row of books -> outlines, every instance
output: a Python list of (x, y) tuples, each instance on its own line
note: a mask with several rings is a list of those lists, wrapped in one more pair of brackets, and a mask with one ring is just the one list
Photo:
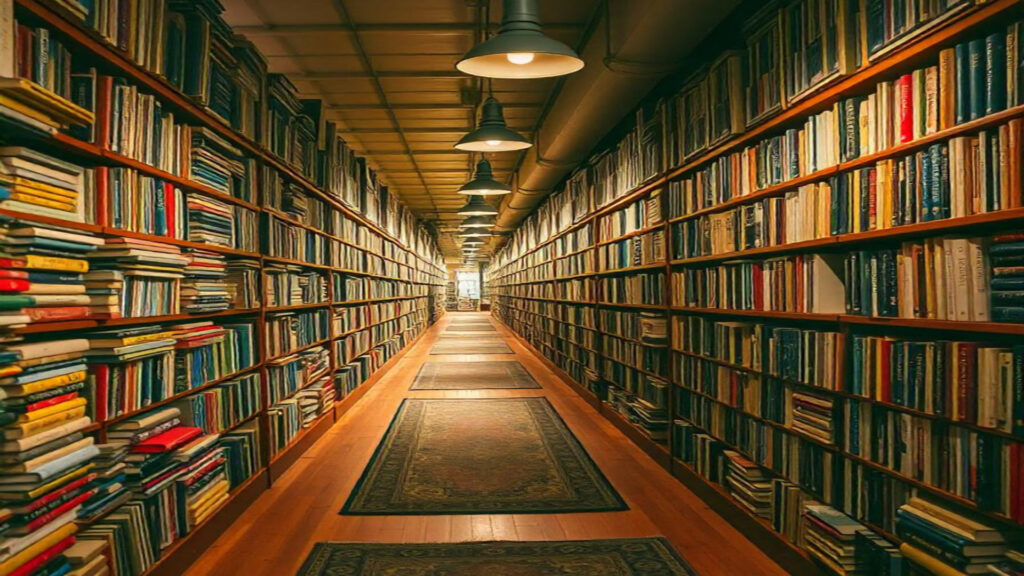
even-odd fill
[(666, 258), (665, 233), (661, 230), (654, 230), (608, 244), (601, 245), (598, 249), (598, 268), (602, 271), (611, 271), (633, 267), (664, 263)]
[(590, 301), (595, 280), (591, 278), (575, 278), (566, 280), (560, 280), (542, 284), (528, 284), (497, 287), (496, 293), (522, 298), (541, 298), (567, 300), (574, 300), (584, 302)]
[(621, 236), (649, 228), (663, 222), (661, 203), (661, 190), (656, 190), (645, 198), (641, 199), (600, 218), (598, 222), (598, 237), (604, 242), (613, 240)]
[(268, 315), (265, 322), (265, 339), (268, 358), (288, 354), (292, 351), (324, 340), (329, 337), (330, 312), (326, 308), (292, 312), (279, 312)]
[(366, 328), (385, 321), (398, 318), (422, 309), (423, 303), (421, 299), (415, 300), (405, 300), (355, 306), (336, 307), (333, 311), (333, 328), (335, 336)]
[(276, 404), (293, 396), (297, 392), (321, 380), (329, 372), (331, 364), (329, 352), (324, 346), (317, 346), (296, 354), (292, 354), (274, 359), (268, 363), (268, 382), (269, 400), (271, 404)]
[(665, 305), (664, 287), (665, 281), (665, 272), (645, 272), (623, 277), (604, 277), (599, 279), (598, 286), (603, 302), (623, 304), (636, 303), (643, 303), (647, 305)]
[(296, 265), (269, 264), (264, 267), (266, 296), (267, 306), (278, 307), (330, 302), (328, 280), (326, 274), (318, 271), (306, 269)]

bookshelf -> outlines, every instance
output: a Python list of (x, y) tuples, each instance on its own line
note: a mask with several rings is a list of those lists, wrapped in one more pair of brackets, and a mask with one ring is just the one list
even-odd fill
[[(177, 574), (347, 411), (442, 313), (446, 272), (436, 241), (322, 118), (317, 101), (298, 101), (285, 78), (267, 75), (265, 62), (252, 45), (230, 33), (215, 2), (166, 2), (129, 15), (170, 33), (157, 41), (138, 33), (132, 45), (118, 45), (120, 33), (76, 12), (79, 3), (0, 0), (0, 36), (12, 40), (15, 25), (22, 42), (49, 42), (63, 68), (44, 84), (0, 82), (0, 115), (4, 149), (0, 181), (5, 251), (21, 242), (41, 248), (39, 264), (22, 256), (30, 283), (64, 282), (59, 298), (5, 305), (4, 386), (46, 380), (46, 389), (5, 388), (5, 422), (36, 421), (34, 411), (57, 408), (69, 418), (31, 430), (3, 450), (7, 475), (74, 440), (76, 461), (36, 474), (23, 494), (4, 505), (95, 490), (97, 494), (49, 521), (77, 525), (77, 540), (101, 545), (111, 569), (123, 574)], [(174, 455), (198, 490), (177, 483), (129, 495), (160, 460), (128, 447), (180, 433), (177, 441), (160, 446), (155, 454)], [(10, 569), (28, 562), (75, 562), (62, 554), (70, 536), (51, 542), (42, 536), (41, 544), (23, 541)], [(180, 34), (189, 29), (210, 36), (211, 52), (191, 55)], [(2, 296), (15, 301), (27, 287), (14, 283)], [(3, 61), (0, 74), (20, 77), (26, 72)], [(20, 281), (18, 265), (6, 264), (6, 277)], [(106, 536), (113, 535), (127, 550), (111, 550)], [(0, 59), (13, 56), (13, 45), (0, 44)], [(52, 180), (69, 181), (73, 173), (76, 182), (54, 191)], [(125, 460), (137, 469), (126, 475)]]
[[(942, 2), (899, 33), (868, 47), (866, 9), (891, 10), (897, 3), (773, 2), (747, 21), (746, 47), (717, 54), (688, 78), (667, 86), (639, 108), (624, 139), (585, 162), (498, 251), (489, 274), (495, 315), (534, 348), (613, 424), (791, 570), (836, 573), (843, 564), (897, 575), (927, 557), (960, 570), (1020, 560), (1015, 557), (966, 557), (931, 540), (921, 514), (982, 527), (1002, 542), (1020, 537), (1024, 511), (1019, 500), (1022, 435), (1015, 415), (1022, 398), (1011, 382), (1024, 372), (1012, 364), (1024, 320), (1002, 306), (1017, 306), (990, 269), (1002, 265), (1022, 223), (1020, 176), (1004, 169), (1020, 157), (1016, 134), (1023, 111), (1012, 81), (995, 80), (995, 104), (985, 102), (983, 71), (980, 108), (954, 118), (966, 97), (942, 91), (942, 80), (958, 69), (957, 49), (1016, 50), (1019, 2)], [(834, 14), (841, 56), (816, 62), (818, 73), (797, 78), (806, 45), (774, 62), (764, 52), (811, 5)], [(581, 270), (559, 264), (580, 254), (590, 259)], [(988, 151), (964, 164), (964, 144)], [(905, 171), (926, 165), (936, 184)], [(901, 81), (910, 97), (905, 115), (898, 106)], [(569, 299), (558, 290), (570, 280), (580, 284)], [(644, 217), (614, 221), (645, 206)], [(743, 89), (762, 99), (746, 107)], [(937, 194), (922, 198), (923, 185)]]

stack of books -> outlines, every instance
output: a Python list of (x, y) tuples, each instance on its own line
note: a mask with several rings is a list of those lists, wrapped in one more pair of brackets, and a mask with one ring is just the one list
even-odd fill
[(791, 396), (786, 426), (827, 444), (834, 444), (833, 411), (833, 401), (831, 397), (815, 395), (801, 392), (793, 392)]
[(328, 302), (328, 281), (325, 274), (296, 266), (282, 265), (268, 265), (264, 267), (266, 275), (265, 284), (268, 306), (278, 307)]
[(225, 282), (228, 295), (229, 308), (235, 310), (247, 310), (260, 307), (260, 293), (259, 289), (260, 271), (259, 262), (254, 260), (232, 259), (227, 261)]
[(867, 574), (856, 553), (857, 534), (868, 529), (861, 524), (829, 506), (813, 504), (807, 504), (804, 509), (803, 515), (804, 529), (804, 546), (814, 560), (818, 561), (834, 574)]
[(85, 279), (96, 284), (89, 292), (102, 300), (103, 304), (94, 304), (93, 314), (107, 317), (138, 317), (172, 315), (180, 313), (180, 285), (184, 269), (189, 263), (189, 259), (183, 255), (178, 247), (149, 241), (130, 238), (106, 238), (103, 246), (89, 255), (92, 270)]
[(988, 250), (989, 260), (992, 267), (992, 276), (990, 285), (991, 295), (991, 315), (993, 321), (1024, 323), (1024, 233), (1013, 233), (994, 236)]
[(104, 576), (109, 574), (110, 556), (110, 544), (103, 541), (78, 539), (64, 554), (70, 565), (69, 576)]
[(28, 148), (26, 147), (0, 147), (0, 209), (24, 212), (77, 222), (84, 222), (93, 217), (86, 210), (86, 200), (83, 196), (87, 169)]
[(900, 507), (897, 513), (897, 534), (903, 541), (899, 549), (907, 559), (924, 570), (937, 574), (991, 574), (988, 565), (1002, 562), (1009, 546), (1005, 535), (995, 528), (967, 516), (920, 498), (912, 498), (908, 503)]
[(0, 444), (0, 497), (5, 503), (5, 516), (0, 534), (0, 556), (5, 567), (27, 574), (40, 570), (61, 570), (66, 561), (62, 554), (74, 543), (75, 522), (83, 505), (95, 493), (92, 483), (96, 477), (91, 461), (100, 454), (93, 439), (83, 434), (91, 421), (86, 415), (86, 399), (79, 394), (86, 375), (83, 354), (88, 348), (88, 341), (80, 338), (37, 343), (19, 343), (7, 345), (0, 354), (3, 360), (3, 378), (0, 382), (3, 406), (0, 412), (3, 440)]
[(192, 242), (204, 243), (236, 248), (235, 225), (234, 219), (235, 213), (230, 204), (207, 196), (196, 194), (190, 194), (187, 201), (188, 240)]
[(35, 322), (70, 320), (89, 316), (91, 299), (86, 293), (85, 274), (90, 266), (87, 257), (104, 241), (91, 235), (65, 231), (58, 228), (40, 225), (27, 225), (4, 219), (0, 224), (0, 325), (10, 328)]
[(182, 283), (180, 294), (183, 311), (189, 313), (207, 313), (227, 310), (230, 306), (230, 297), (225, 281), (227, 273), (227, 266), (225, 257), (219, 253), (202, 250), (189, 250), (184, 254), (189, 260), (184, 270), (185, 277)]
[(168, 520), (173, 519), (177, 524), (178, 536), (184, 536), (200, 525), (221, 507), (229, 497), (230, 484), (227, 476), (225, 455), (216, 433), (199, 437), (175, 450), (170, 443), (165, 451), (170, 453), (170, 459), (175, 465), (174, 476), (177, 504), (176, 509), (167, 509), (170, 514)]
[(246, 201), (251, 201), (255, 190), (252, 164), (239, 149), (207, 128), (192, 127), (191, 132), (190, 164), (187, 177), (222, 193)]
[(756, 516), (767, 519), (772, 519), (773, 499), (772, 495), (773, 485), (772, 480), (763, 468), (745, 458), (736, 452), (730, 450), (723, 453), (728, 460), (728, 466), (726, 481), (732, 495), (736, 499)]
[(95, 477), (92, 484), (94, 491), (93, 495), (84, 504), (79, 514), (79, 522), (88, 523), (103, 516), (128, 501), (131, 496), (127, 489), (126, 482), (126, 467), (124, 460), (128, 453), (127, 446), (120, 443), (98, 444), (99, 454), (93, 461)]

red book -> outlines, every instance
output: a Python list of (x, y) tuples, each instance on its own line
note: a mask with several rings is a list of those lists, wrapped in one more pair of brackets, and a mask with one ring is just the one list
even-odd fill
[(1014, 233), (1002, 234), (993, 236), (992, 241), (994, 243), (1000, 243), (1013, 242), (1024, 241), (1024, 232), (1019, 233)]
[(904, 143), (913, 140), (914, 136), (913, 109), (913, 94), (912, 75), (907, 74), (897, 79), (897, 87), (898, 101), (900, 113), (900, 143)]
[(180, 447), (203, 434), (202, 429), (197, 427), (178, 426), (139, 443), (132, 447), (132, 452), (141, 453), (158, 453), (171, 451)]
[[(97, 87), (95, 107), (95, 144), (105, 149), (109, 149), (112, 95), (113, 89), (113, 77), (101, 74), (97, 79)], [(106, 208), (105, 202), (97, 203), (97, 210)], [(103, 193), (98, 196), (105, 200)]]
[(166, 222), (167, 234), (170, 237), (176, 237), (175, 228), (176, 223), (175, 218), (176, 211), (174, 187), (170, 182), (164, 182), (165, 207), (164, 210)]
[(38, 498), (23, 506), (18, 506), (13, 509), (18, 513), (27, 513), (38, 509), (58, 499), (63, 496), (80, 488), (92, 482), (96, 477), (96, 473), (90, 473), (69, 483)]
[(69, 536), (43, 552), (8, 574), (8, 576), (29, 576), (56, 558), (74, 544), (75, 540), (75, 536)]
[(25, 268), (27, 262), (25, 259), (13, 258), (0, 258), (0, 268), (8, 268), (21, 269)]
[(33, 403), (26, 406), (26, 412), (30, 412), (58, 404), (72, 399), (78, 396), (78, 392), (69, 393)]
[(52, 510), (27, 523), (24, 527), (29, 532), (34, 531), (44, 526), (89, 499), (96, 493), (95, 489), (90, 489), (83, 492), (74, 498)]
[(108, 402), (108, 393), (110, 373), (108, 364), (98, 364), (90, 367), (94, 375), (95, 387), (95, 421), (104, 422), (108, 417), (108, 412), (107, 408)]
[(976, 380), (976, 363), (978, 343), (964, 342), (957, 344), (958, 363), (958, 372), (956, 376), (956, 386), (954, 392), (957, 396), (957, 410), (953, 416), (956, 421), (974, 421), (975, 407), (975, 397), (973, 384)]
[(58, 307), (26, 308), (21, 311), (28, 316), (34, 321), (57, 321), (84, 318), (89, 315), (89, 310), (88, 306), (62, 306)]
[(762, 285), (762, 270), (760, 262), (753, 265), (752, 277), (754, 300), (754, 310), (763, 310), (764, 308)]
[(880, 353), (881, 359), (880, 364), (882, 373), (878, 375), (880, 379), (881, 387), (880, 393), (882, 402), (892, 403), (891, 376), (891, 371), (890, 367), (892, 342), (883, 338), (880, 342)]
[(0, 278), (0, 292), (23, 292), (29, 289), (30, 284), (27, 280), (17, 279), (6, 279)]
[(0, 270), (0, 278), (4, 278), (21, 279), (27, 280), (29, 275), (28, 276), (28, 272), (17, 270)]

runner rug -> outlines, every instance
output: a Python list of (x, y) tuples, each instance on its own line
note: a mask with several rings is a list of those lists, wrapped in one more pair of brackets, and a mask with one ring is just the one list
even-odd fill
[(545, 398), (505, 398), (501, 399), (405, 399), (383, 439), (342, 510), (342, 514), (369, 515), (529, 513), (553, 513), (620, 510), (628, 508)]
[(422, 365), (410, 389), (415, 390), (471, 390), (494, 389), (536, 389), (541, 388), (534, 379), (518, 361), (450, 362), (427, 361)]
[(399, 544), (317, 543), (300, 571), (300, 576), (330, 576), (337, 575), (366, 576), (478, 576), (482, 575), (499, 576), (579, 575), (592, 576), (695, 576), (693, 571), (665, 539), (658, 538), (551, 542), (492, 542), (441, 544)]

